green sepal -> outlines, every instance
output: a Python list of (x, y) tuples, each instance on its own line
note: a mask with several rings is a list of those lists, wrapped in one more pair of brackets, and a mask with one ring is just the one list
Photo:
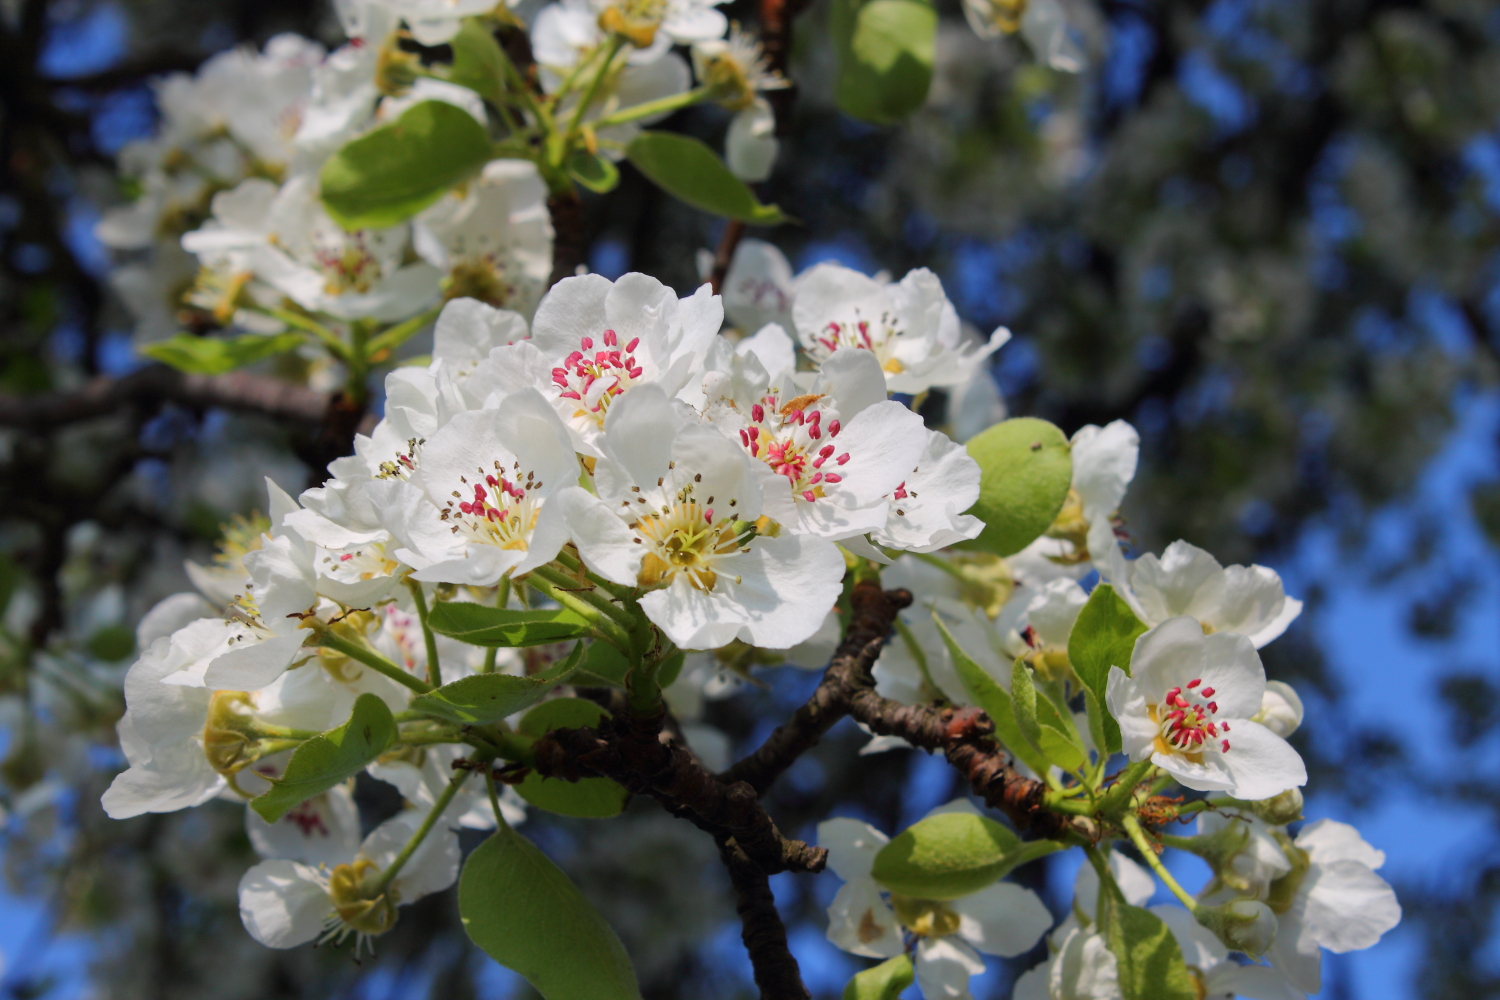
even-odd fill
[(842, 993), (842, 1000), (898, 1000), (900, 993), (915, 981), (915, 973), (911, 958), (904, 953), (856, 974), (847, 983)]

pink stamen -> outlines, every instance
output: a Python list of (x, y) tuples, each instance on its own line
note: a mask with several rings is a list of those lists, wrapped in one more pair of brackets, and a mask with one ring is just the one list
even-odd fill
[(829, 473), (824, 476), (824, 479), (829, 483), (836, 484), (841, 482), (841, 475), (834, 473)]
[(1206, 686), (1201, 693), (1203, 697), (1211, 698), (1216, 694), (1215, 689)]
[(340, 556), (340, 562), (346, 562), (352, 559), (354, 555), (346, 553)]
[(848, 453), (844, 453), (837, 458), (836, 463), (841, 466), (845, 464), (849, 461), (850, 456)]
[(627, 353), (633, 353), (639, 342), (639, 338), (637, 337), (628, 342), (625, 348)]
[(1218, 709), (1216, 702), (1210, 701), (1207, 706), (1209, 713), (1217, 713)]
[(830, 422), (828, 432), (830, 437), (836, 437), (841, 429), (841, 423), (836, 419)]
[(611, 329), (607, 329), (603, 335), (603, 339), (606, 346), (613, 347), (617, 345), (617, 336), (615, 331)]
[(1202, 683), (1201, 679), (1194, 679), (1187, 684), (1187, 689), (1192, 689), (1198, 687)]
[(812, 502), (816, 500), (816, 494), (811, 490), (806, 490), (802, 495), (805, 500)]
[(594, 344), (592, 338), (585, 336), (580, 340), (580, 345), (583, 350), (588, 350), (592, 348)]
[(1230, 749), (1230, 745), (1229, 740), (1225, 739), (1221, 741), (1221, 746), (1222, 752), (1228, 752)]
[(711, 525), (713, 522), (713, 516), (714, 512), (713, 508), (707, 508), (705, 512), (705, 521)]

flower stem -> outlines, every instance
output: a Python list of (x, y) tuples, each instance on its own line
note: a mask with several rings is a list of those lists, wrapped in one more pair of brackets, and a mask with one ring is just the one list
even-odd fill
[(435, 688), (442, 686), (441, 673), (436, 638), (428, 622), (429, 612), (421, 582), (414, 579), (411, 575), (407, 575), (404, 581), (413, 598), (424, 640), (427, 662), (427, 676), (429, 684)]
[(1158, 856), (1155, 845), (1151, 844), (1134, 813), (1127, 813), (1122, 820), (1122, 826), (1147, 863), (1167, 887), (1183, 904), (1191, 912), (1195, 912), (1198, 906), (1197, 902), (1177, 881), (1166, 868)]
[(552, 565), (535, 568), (532, 573), (556, 587), (563, 588), (577, 596), (608, 617), (622, 628), (632, 630), (638, 626), (638, 619), (627, 610), (615, 604), (592, 588), (575, 589), (580, 582)]
[(320, 633), (318, 641), (320, 645), (334, 650), (369, 667), (418, 693), (426, 693), (433, 690), (433, 686), (420, 679), (413, 676), (398, 666), (367, 647), (350, 641), (325, 628)]
[(583, 120), (585, 113), (596, 97), (615, 58), (627, 42), (621, 35), (612, 35), (609, 41), (605, 57), (602, 64), (589, 82), (573, 112), (568, 127), (559, 144), (557, 165), (561, 166), (567, 151)]
[(337, 358), (347, 363), (350, 359), (350, 354), (347, 344), (335, 333), (316, 321), (293, 311), (271, 307), (255, 307), (251, 311), (259, 312), (279, 320), (289, 326), (311, 334)]
[(376, 362), (384, 359), (375, 357), (383, 351), (393, 350), (435, 319), (441, 309), (433, 308), (386, 329), (365, 343), (365, 357), (367, 361)]
[[(540, 593), (588, 620), (599, 636), (626, 653), (631, 647), (629, 637), (614, 621), (576, 594), (553, 585), (543, 572), (546, 567), (540, 567), (527, 576), (527, 584)], [(563, 577), (569, 583), (574, 582)]]
[[(502, 609), (508, 605), (511, 588), (511, 581), (509, 576), (503, 576), (499, 582), (497, 589), (496, 607)], [(495, 672), (498, 651), (498, 647), (489, 647), (485, 653), (480, 673), (491, 673)]]
[(401, 851), (381, 875), (376, 885), (377, 891), (384, 892), (421, 844), (453, 799), (470, 772), (466, 771), (458, 771), (440, 795), (420, 827), (408, 841)]
[(1099, 812), (1107, 816), (1118, 812), (1127, 807), (1136, 788), (1148, 775), (1155, 765), (1148, 758), (1129, 765), (1119, 776), (1100, 802)]
[(671, 112), (705, 101), (712, 95), (709, 87), (699, 87), (680, 93), (630, 106), (599, 119), (592, 123), (595, 130), (636, 121), (653, 115)]

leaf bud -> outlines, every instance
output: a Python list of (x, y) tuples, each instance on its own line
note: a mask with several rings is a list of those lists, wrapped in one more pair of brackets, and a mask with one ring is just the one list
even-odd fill
[(1258, 958), (1269, 950), (1274, 940), (1278, 924), (1276, 916), (1266, 904), (1251, 899), (1239, 899), (1217, 906), (1199, 906), (1194, 913), (1199, 923), (1211, 931), (1229, 949), (1243, 952), (1253, 958)]

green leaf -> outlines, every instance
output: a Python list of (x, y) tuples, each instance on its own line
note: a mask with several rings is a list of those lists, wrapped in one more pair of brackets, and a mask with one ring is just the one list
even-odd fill
[(586, 150), (578, 150), (572, 154), (567, 163), (568, 173), (572, 178), (585, 187), (597, 193), (606, 193), (612, 190), (619, 184), (619, 169), (608, 159), (595, 153), (590, 153)]
[(1017, 659), (1013, 666), (1011, 692), (1015, 718), (1022, 735), (1040, 750), (1040, 728), (1037, 718), (1037, 698), (1032, 674), (1022, 659)]
[(1039, 743), (1042, 751), (1050, 761), (1069, 771), (1077, 771), (1087, 760), (1087, 756), (1070, 715), (1065, 717), (1052, 700), (1043, 694), (1036, 699), (1036, 712), (1039, 729)]
[(486, 647), (519, 647), (540, 645), (582, 638), (590, 634), (591, 627), (588, 621), (576, 612), (566, 609), (527, 611), (504, 609), (468, 602), (439, 602), (433, 607), (428, 624), (435, 632), (474, 645)]
[(449, 81), (474, 91), (491, 104), (498, 107), (505, 103), (505, 56), (494, 36), (477, 18), (464, 18), (458, 32), (448, 43), (453, 49), (454, 59), (447, 75)]
[(902, 954), (854, 975), (844, 988), (841, 1000), (896, 1000), (904, 989), (915, 981), (913, 963), (908, 955)]
[(135, 634), (133, 630), (120, 625), (109, 625), (101, 628), (93, 633), (87, 641), (86, 647), (89, 654), (97, 659), (109, 662), (121, 661), (135, 652)]
[(1039, 775), (1046, 772), (1046, 760), (1023, 734), (1017, 722), (1010, 694), (960, 647), (941, 618), (934, 612), (935, 622), (957, 672), (972, 701), (989, 715), (996, 728), (996, 734), (1009, 751)]
[(1100, 913), (1107, 944), (1118, 960), (1118, 981), (1123, 1000), (1195, 1000), (1199, 995), (1174, 936), (1162, 920), (1147, 910), (1126, 904), (1117, 889), (1101, 888)]
[(830, 28), (837, 60), (835, 97), (838, 108), (848, 115), (878, 124), (896, 124), (925, 103), (933, 72), (937, 15), (933, 4), (921, 0), (834, 0), (830, 8)]
[[(574, 783), (558, 778), (545, 778), (533, 772), (515, 789), (523, 798), (539, 808), (563, 815), (585, 818), (602, 818), (616, 815), (623, 811), (630, 794), (627, 789), (607, 778), (586, 778)], [(517, 727), (520, 734), (540, 738), (552, 729), (594, 727), (609, 714), (596, 703), (576, 698), (557, 698), (543, 702), (526, 714)]]
[(524, 677), (497, 673), (471, 675), (414, 698), (411, 704), (413, 710), (430, 714), (464, 725), (482, 725), (498, 721), (537, 704), (555, 687), (569, 678), (582, 659), (583, 644), (579, 643), (567, 659), (538, 674)]
[(564, 873), (531, 843), (508, 827), (503, 827), (475, 850), (465, 865), (459, 884), (460, 917), (471, 940), (494, 960), (524, 977), (547, 1000), (639, 1000), (640, 992), (630, 960), (616, 934)]
[(1069, 495), (1073, 469), (1067, 440), (1060, 430), (1048, 422), (1032, 418), (1012, 418), (991, 427), (968, 441), (966, 448), (981, 468), (980, 498), (967, 512), (986, 523), (983, 533), (960, 546), (1006, 556), (1019, 552), (1051, 526)]
[(384, 228), (406, 220), (442, 197), (450, 188), (476, 174), (491, 158), (491, 144), (484, 127), (464, 110), (446, 102), (431, 100), (412, 105), (393, 122), (376, 128), (345, 145), (326, 162), (320, 172), (321, 196), (329, 215), (347, 229)]
[(993, 820), (972, 813), (954, 812), (928, 816), (894, 838), (876, 854), (871, 875), (894, 894), (928, 900), (955, 899), (975, 892), (1000, 879), (1013, 865), (1012, 857), (1020, 851), (1021, 843), (1013, 832)]
[(762, 204), (742, 181), (735, 177), (713, 151), (701, 141), (688, 136), (667, 132), (643, 131), (625, 148), (628, 159), (654, 184), (686, 203), (709, 213), (758, 225), (776, 225), (787, 219), (779, 208)]
[(622, 687), (626, 686), (626, 676), (630, 668), (629, 660), (614, 646), (606, 642), (594, 641), (588, 645), (584, 658), (573, 683), (579, 684), (604, 685)]
[(3, 614), (8, 607), (21, 578), (19, 567), (6, 553), (0, 551), (0, 614)]
[(186, 373), (208, 375), (222, 374), (292, 350), (304, 343), (304, 339), (299, 333), (288, 332), (272, 336), (250, 333), (228, 338), (202, 337), (182, 334), (141, 347), (141, 353)]
[[(1147, 626), (1108, 583), (1096, 586), (1074, 624), (1068, 639), (1068, 655), (1075, 671), (1102, 708), (1106, 705), (1106, 692), (1110, 666), (1119, 666), (1128, 676), (1136, 640), (1147, 631)], [(1100, 712), (1100, 720), (1106, 742), (1100, 744), (1101, 753), (1118, 753), (1121, 745), (1118, 724), (1107, 712)]]
[[(1105, 710), (1101, 701), (1091, 688), (1085, 687), (1084, 692), (1087, 719), (1091, 739), (1102, 758), (1115, 751), (1108, 749), (1109, 741), (1108, 724), (1114, 721)], [(1119, 740), (1117, 723), (1114, 728), (1115, 739)]]
[(390, 747), (397, 737), (397, 726), (388, 707), (379, 697), (366, 692), (355, 701), (350, 719), (343, 725), (306, 741), (294, 751), (282, 777), (272, 780), (272, 787), (251, 801), (251, 806), (267, 823), (274, 823), (297, 804), (322, 793), (358, 773)]

